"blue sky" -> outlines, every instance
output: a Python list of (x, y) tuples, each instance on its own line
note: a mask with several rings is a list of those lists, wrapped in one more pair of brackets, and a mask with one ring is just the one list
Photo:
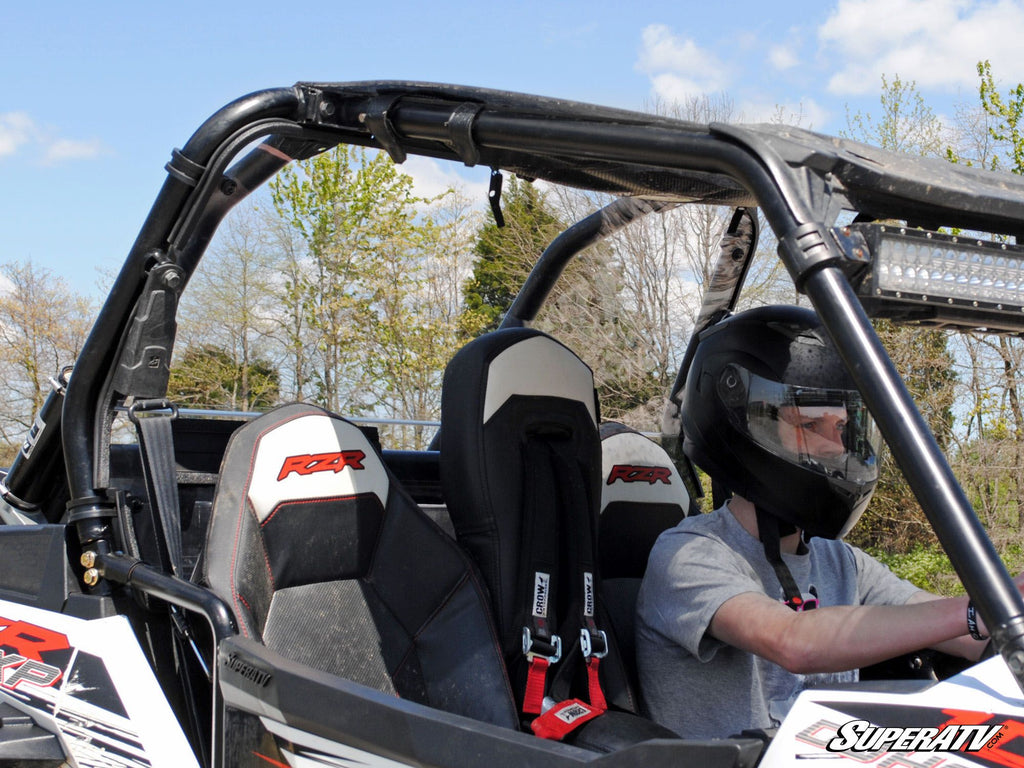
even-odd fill
[[(0, 18), (0, 262), (27, 260), (63, 275), (79, 292), (100, 295), (126, 254), (161, 183), (171, 148), (182, 146), (202, 120), (226, 102), (254, 90), (308, 80), (417, 79), (517, 90), (635, 109), (702, 93), (729, 95), (739, 119), (768, 119), (779, 106), (806, 127), (834, 134), (845, 128), (847, 111), (876, 112), (881, 75), (913, 81), (938, 114), (951, 112), (957, 102), (976, 102), (975, 62), (987, 57), (1006, 86), (1024, 81), (1024, 0), (829, 0), (781, 2), (646, 2), (638, 5), (600, 0), (405, 3), (271, 2), (82, 3), (53, 0), (47, 4), (9, 3)], [(420, 162), (409, 169), (427, 185), (455, 172)]]

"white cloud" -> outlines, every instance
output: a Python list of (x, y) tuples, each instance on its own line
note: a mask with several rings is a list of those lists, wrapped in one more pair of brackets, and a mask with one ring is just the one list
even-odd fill
[(60, 162), (93, 158), (103, 153), (104, 149), (102, 142), (97, 139), (82, 141), (66, 139), (58, 139), (49, 144), (45, 151), (44, 160), (45, 164), (56, 164)]
[(0, 113), (0, 158), (21, 152), (46, 165), (54, 165), (65, 162), (93, 158), (107, 150), (99, 139), (79, 140), (60, 137), (52, 127), (40, 125), (26, 113), (21, 112)]
[(787, 46), (778, 45), (772, 47), (769, 52), (769, 63), (777, 70), (782, 71), (791, 69), (799, 63), (799, 58), (793, 49)]
[(650, 77), (654, 93), (657, 98), (671, 102), (684, 102), (691, 98), (722, 90), (728, 83), (726, 69), (714, 54), (698, 45), (691, 39), (678, 36), (668, 26), (661, 24), (652, 24), (643, 29), (640, 53), (636, 68)]
[(430, 198), (442, 194), (450, 188), (464, 189), (468, 186), (481, 186), (480, 194), (481, 199), (485, 199), (487, 186), (485, 181), (481, 184), (473, 184), (457, 171), (455, 166), (451, 163), (443, 163), (431, 158), (411, 154), (399, 168), (400, 172), (413, 177), (415, 193), (420, 196)]
[(29, 116), (22, 112), (11, 112), (7, 113), (0, 113), (0, 157), (14, 154), (23, 145), (30, 140), (33, 132), (33, 122)]
[(979, 60), (990, 59), (997, 77), (1013, 82), (1024, 81), (1024, 48), (1013, 33), (1024, 27), (1024, 0), (839, 0), (834, 12), (817, 31), (824, 56), (841, 62), (828, 84), (829, 92), (844, 95), (862, 94), (877, 91), (881, 75), (899, 76), (906, 81), (914, 81), (919, 88), (974, 89), (977, 85), (976, 65)]

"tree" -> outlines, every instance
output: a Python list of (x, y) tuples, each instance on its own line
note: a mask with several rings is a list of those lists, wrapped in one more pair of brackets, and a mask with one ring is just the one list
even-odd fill
[(255, 359), (240, 363), (230, 351), (210, 345), (188, 346), (172, 370), (168, 388), (169, 396), (180, 405), (245, 411), (269, 408), (278, 403), (280, 388), (279, 372), (273, 364), (263, 359)]
[(876, 119), (869, 113), (858, 112), (851, 116), (847, 111), (847, 132), (850, 137), (891, 151), (917, 155), (938, 157), (943, 155), (947, 144), (946, 133), (942, 121), (937, 118), (916, 87), (916, 81), (904, 82), (897, 74), (890, 83), (883, 73), (881, 80), (881, 92), (880, 96), (881, 116)]
[[(942, 448), (950, 445), (953, 423), (952, 408), (955, 397), (956, 375), (946, 331), (896, 326), (886, 321), (875, 321), (876, 330)], [(944, 155), (944, 128), (918, 91), (914, 82), (905, 83), (898, 75), (890, 83), (883, 75), (880, 100), (883, 116), (876, 121), (870, 114), (858, 113), (848, 119), (849, 137), (893, 151), (936, 157)], [(934, 533), (894, 461), (886, 454), (882, 459), (878, 488), (871, 506), (851, 536), (850, 540), (862, 546), (884, 546), (893, 551), (906, 552), (923, 542), (935, 543)]]
[[(456, 344), (458, 283), (466, 276), (468, 213), (464, 202), (452, 190), (431, 201), (414, 194), (412, 178), (400, 172), (385, 154), (339, 148), (282, 172), (272, 184), (273, 208), (285, 225), (277, 239), (286, 245), (286, 277), (281, 288), (282, 328), (289, 359), (295, 362), (296, 392), (338, 412), (424, 420), (437, 419), (440, 375)], [(421, 444), (421, 435), (413, 435), (409, 443)]]
[(335, 412), (360, 413), (370, 405), (365, 397), (366, 371), (360, 342), (368, 323), (368, 298), (361, 284), (368, 274), (365, 256), (371, 245), (370, 227), (375, 210), (390, 190), (374, 188), (372, 182), (381, 166), (391, 161), (385, 156), (342, 145), (301, 163), (286, 168), (270, 183), (275, 210), (298, 234), (305, 249), (305, 268), (297, 272), (288, 297), (294, 311), (304, 313), (305, 359), (310, 362), (309, 377), (315, 388), (311, 398)]
[(57, 375), (63, 367), (73, 364), (87, 335), (92, 309), (88, 300), (71, 290), (63, 280), (29, 261), (11, 262), (0, 266), (0, 322), (0, 398), (3, 404), (0, 410), (0, 439), (9, 447), (19, 446), (50, 390), (49, 378)]
[(514, 300), (524, 280), (545, 248), (565, 227), (548, 204), (546, 198), (533, 184), (512, 177), (505, 189), (502, 201), (505, 226), (500, 228), (494, 221), (483, 225), (477, 235), (474, 251), (476, 258), (472, 274), (463, 290), (464, 304), (460, 325), (464, 336), (468, 339), (496, 329)]
[(987, 114), (994, 118), (994, 122), (987, 125), (988, 132), (1005, 156), (1002, 160), (997, 154), (992, 157), (991, 168), (999, 167), (1005, 160), (1010, 160), (1010, 171), (1017, 174), (1024, 174), (1024, 133), (1022, 133), (1022, 116), (1024, 116), (1024, 83), (1020, 83), (1009, 89), (1005, 98), (1000, 94), (993, 75), (990, 62), (986, 60), (976, 66), (980, 78), (979, 95), (982, 107)]
[[(178, 338), (184, 352), (175, 363), (168, 389), (169, 398), (193, 405), (247, 410), (275, 405), (280, 393), (279, 366), (268, 358), (274, 355), (271, 335), (277, 324), (278, 297), (282, 288), (276, 269), (279, 259), (271, 248), (264, 220), (257, 208), (248, 206), (235, 211), (220, 239), (205, 257), (182, 297)], [(209, 383), (197, 377), (209, 375)]]

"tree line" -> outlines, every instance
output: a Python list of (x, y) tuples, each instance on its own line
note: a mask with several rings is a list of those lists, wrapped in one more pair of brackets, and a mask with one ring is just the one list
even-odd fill
[[(439, 415), (440, 379), (446, 362), (463, 343), (497, 326), (538, 255), (563, 228), (609, 201), (596, 195), (509, 178), (502, 202), (507, 226), (499, 227), (458, 189), (428, 199), (415, 193), (412, 180), (381, 153), (340, 146), (311, 160), (290, 165), (230, 218), (184, 292), (169, 394), (179, 405), (249, 411), (295, 400), (314, 402), (347, 416), (433, 422)], [(658, 432), (664, 397), (678, 369), (730, 211), (712, 207), (686, 206), (646, 217), (589, 250), (571, 263), (534, 324), (574, 349), (594, 370), (604, 417)], [(1020, 571), (1024, 558), (1016, 542), (1024, 528), (1024, 409), (1018, 370), (1024, 350), (1016, 337), (958, 334), (878, 323), (880, 334), (1001, 552)], [(95, 308), (58, 276), (27, 262), (9, 262), (0, 269), (5, 288), (0, 294), (1, 444), (10, 460), (50, 388), (46, 380), (75, 359)], [(981, 63), (977, 103), (959, 105), (952, 119), (938, 119), (911, 82), (882, 78), (878, 113), (848, 114), (845, 136), (889, 149), (1024, 173), (1024, 84), (1001, 92), (988, 63)], [(932, 532), (897, 470), (885, 459), (882, 480), (869, 513), (853, 534), (854, 542), (893, 554), (907, 567), (942, 570)], [(800, 302), (766, 234), (743, 293), (746, 304)], [(729, 98), (721, 95), (654, 109), (698, 123), (738, 119)], [(433, 430), (416, 425), (381, 430), (386, 447), (424, 447)]]

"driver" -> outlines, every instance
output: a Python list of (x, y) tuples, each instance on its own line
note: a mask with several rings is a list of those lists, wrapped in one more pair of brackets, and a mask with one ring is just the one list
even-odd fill
[(816, 684), (856, 681), (858, 668), (928, 646), (975, 660), (984, 648), (984, 627), (966, 598), (938, 598), (900, 579), (867, 554), (841, 540), (866, 508), (878, 478), (877, 445), (872, 419), (813, 311), (796, 307), (763, 307), (733, 316), (703, 332), (685, 386), (683, 417), (684, 449), (690, 458), (733, 496), (711, 514), (688, 517), (660, 536), (652, 551), (638, 600), (637, 655), (644, 703), (653, 719), (689, 738), (725, 737), (747, 730), (777, 728), (800, 690)]

